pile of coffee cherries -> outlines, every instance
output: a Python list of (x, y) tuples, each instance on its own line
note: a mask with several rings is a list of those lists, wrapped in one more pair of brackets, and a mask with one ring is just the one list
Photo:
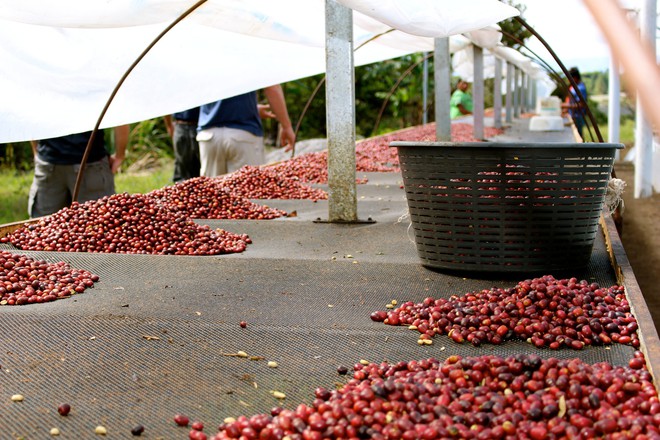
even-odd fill
[(300, 180), (297, 176), (284, 177), (283, 174), (273, 167), (263, 167), (245, 166), (235, 172), (228, 175), (222, 179), (222, 184), (234, 194), (249, 199), (310, 199), (315, 201), (329, 198), (327, 193), (321, 189), (302, 184)]
[[(396, 148), (390, 148), (389, 144), (394, 141), (418, 142), (436, 141), (436, 127), (435, 123), (408, 128), (391, 133), (362, 140), (356, 144), (356, 170), (364, 172), (399, 172), (399, 160)], [(451, 128), (451, 137), (453, 142), (477, 142), (473, 135), (473, 125), (464, 123), (452, 123)], [(490, 127), (484, 127), (484, 137), (494, 137), (504, 131)]]
[[(294, 409), (274, 408), (271, 413), (237, 417), (234, 421), (222, 424), (211, 440), (234, 439), (329, 439), (352, 438), (387, 439), (531, 439), (535, 440), (569, 438), (660, 438), (660, 402), (649, 372), (645, 368), (617, 367), (607, 363), (588, 364), (576, 359), (560, 360), (555, 358), (543, 359), (535, 355), (520, 355), (505, 358), (489, 355), (463, 358), (453, 355), (443, 362), (433, 359), (406, 362), (356, 365), (353, 378), (338, 390), (316, 389), (313, 405), (300, 404)], [(643, 354), (636, 352), (636, 358), (643, 360)]]
[(425, 298), (422, 303), (406, 302), (389, 311), (376, 311), (371, 314), (371, 320), (392, 325), (405, 325), (421, 333), (420, 340), (429, 340), (437, 334), (445, 334), (458, 344), (467, 341), (477, 346), (483, 343), (499, 344), (506, 340), (519, 339), (527, 340), (538, 347), (582, 349), (585, 345), (606, 345), (615, 342), (639, 347), (640, 343), (637, 333), (637, 322), (630, 309), (623, 286), (601, 287), (597, 284), (574, 278), (558, 280), (548, 275), (538, 278), (525, 280), (510, 289), (494, 288), (447, 298)]
[(195, 177), (167, 187), (150, 192), (148, 196), (155, 198), (158, 203), (172, 211), (180, 213), (192, 218), (203, 219), (272, 219), (287, 215), (284, 211), (257, 204), (252, 202), (224, 182), (221, 178)]
[[(356, 143), (356, 172), (399, 172), (399, 163), (397, 149), (388, 147), (391, 141), (436, 141), (436, 132), (435, 123), (425, 125), (408, 128), (397, 132), (369, 138)], [(268, 167), (273, 169), (284, 179), (296, 179), (304, 183), (318, 183), (323, 184), (328, 182), (327, 166), (328, 158), (327, 151), (304, 154)], [(464, 123), (453, 123), (451, 127), (452, 142), (474, 142), (479, 141), (473, 137), (473, 125)], [(501, 130), (486, 126), (484, 130), (484, 137), (492, 137), (503, 132)], [(357, 183), (364, 183), (364, 178)]]
[(279, 163), (275, 164), (270, 167), (284, 179), (295, 179), (303, 183), (312, 183), (323, 184), (328, 182), (327, 159), (328, 155), (326, 150), (321, 152), (307, 153)]
[(75, 202), (69, 207), (61, 210), (35, 223), (29, 224), (0, 239), (0, 242), (9, 242), (22, 250), (142, 254), (208, 255), (243, 252), (251, 241), (247, 235), (238, 235), (222, 230), (213, 230), (207, 226), (197, 224), (184, 214), (171, 210), (159, 203), (152, 197), (138, 194), (132, 195), (124, 193), (105, 197), (80, 204)]
[(36, 260), (28, 256), (15, 254), (5, 251), (0, 251), (0, 305), (22, 305), (36, 303), (48, 302), (82, 293), (88, 288), (93, 287), (94, 283), (98, 281), (100, 277), (82, 269), (75, 269), (63, 262), (51, 263), (41, 260)]

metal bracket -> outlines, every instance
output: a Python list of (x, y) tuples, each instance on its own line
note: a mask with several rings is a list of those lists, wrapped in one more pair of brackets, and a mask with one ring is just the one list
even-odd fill
[(344, 220), (331, 221), (327, 219), (322, 219), (319, 217), (313, 221), (313, 223), (317, 223), (324, 224), (328, 223), (333, 224), (341, 224), (345, 225), (356, 224), (373, 224), (377, 222), (370, 217), (369, 216), (366, 220), (362, 220), (358, 219), (353, 221), (342, 221)]

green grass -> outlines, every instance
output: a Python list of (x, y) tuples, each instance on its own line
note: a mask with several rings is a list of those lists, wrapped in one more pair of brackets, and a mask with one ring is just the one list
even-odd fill
[(173, 161), (169, 161), (161, 167), (135, 173), (123, 173), (115, 175), (115, 188), (117, 193), (127, 192), (131, 194), (145, 194), (155, 189), (164, 187), (172, 184), (173, 165)]
[[(18, 172), (10, 170), (0, 170), (0, 225), (28, 219), (27, 206), (29, 191), (33, 176), (33, 172)], [(115, 176), (116, 193), (128, 192), (132, 194), (139, 193), (145, 193), (172, 184), (173, 162), (169, 160), (160, 167), (137, 173), (122, 173)]]
[(26, 173), (8, 170), (0, 170), (0, 224), (4, 224), (27, 219), (29, 217), (27, 211), (27, 202), (33, 173)]
[[(631, 147), (634, 143), (635, 129), (635, 121), (632, 119), (625, 119), (621, 121), (620, 127), (619, 142), (623, 144), (627, 147)], [(599, 129), (605, 141), (608, 142), (608, 124), (600, 124)]]

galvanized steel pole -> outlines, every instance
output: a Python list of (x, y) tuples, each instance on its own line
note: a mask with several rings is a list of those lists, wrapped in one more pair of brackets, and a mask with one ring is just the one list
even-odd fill
[[(618, 63), (611, 56), (609, 67), (608, 98), (608, 143), (619, 143), (620, 135), (620, 76)], [(616, 149), (615, 156), (615, 160), (620, 159), (620, 151)]]
[[(642, 100), (638, 92), (636, 108), (636, 128), (635, 135), (636, 143), (634, 185), (634, 198), (640, 198), (652, 197), (653, 193), (653, 129), (648, 119), (646, 110), (642, 104)], [(655, 41), (656, 33), (656, 0), (646, 0), (642, 2), (639, 19), (640, 29), (640, 37), (650, 48), (652, 53), (656, 54), (656, 45)]]
[(332, 0), (326, 0), (326, 113), (328, 153), (329, 222), (357, 222), (356, 169), (355, 144), (355, 103), (353, 49), (353, 33), (352, 10)]
[(494, 111), (494, 127), (498, 129), (502, 128), (502, 60), (499, 58), (495, 58), (495, 67), (494, 88), (493, 92), (494, 96), (494, 103), (493, 107)]
[(473, 48), (473, 135), (476, 140), (484, 140), (484, 74), (483, 51), (481, 47), (474, 45)]
[(512, 122), (513, 92), (512, 94), (513, 72), (514, 68), (511, 63), (507, 62), (506, 65), (506, 100), (505, 105), (506, 109), (505, 116), (505, 121), (510, 124)]
[(435, 93), (436, 140), (440, 142), (451, 142), (451, 137), (450, 101), (451, 97), (450, 70), (451, 61), (449, 49), (449, 38), (436, 38), (434, 41), (434, 71)]
[(422, 123), (427, 125), (428, 121), (428, 109), (427, 111), (428, 105), (428, 61), (427, 52), (423, 53), (424, 57), (423, 64), (423, 79), (422, 114)]
[(526, 113), (529, 107), (528, 104), (529, 94), (528, 90), (529, 86), (529, 78), (526, 72), (522, 71), (521, 74), (522, 89), (521, 92), (521, 113)]
[(515, 119), (520, 117), (520, 106), (521, 102), (520, 99), (521, 95), (520, 78), (520, 69), (514, 66), (513, 91), (513, 110)]

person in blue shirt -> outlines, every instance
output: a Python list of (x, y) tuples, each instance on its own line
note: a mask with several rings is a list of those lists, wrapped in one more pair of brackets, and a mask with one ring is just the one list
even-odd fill
[(581, 75), (577, 67), (573, 67), (569, 70), (569, 74), (577, 85), (579, 93), (575, 91), (572, 85), (569, 88), (569, 93), (562, 107), (567, 110), (574, 123), (581, 138), (583, 138), (583, 129), (585, 125), (585, 121), (587, 101), (587, 90), (585, 85), (581, 79)]
[[(31, 218), (49, 215), (69, 206), (72, 202), (72, 198), (82, 158), (92, 133), (92, 131), (78, 133), (32, 142), (34, 157), (34, 176), (29, 194), (28, 213)], [(77, 201), (81, 203), (115, 194), (114, 176), (124, 159), (130, 132), (129, 124), (114, 128), (115, 154), (110, 154), (106, 148), (103, 131), (98, 132), (91, 147), (79, 189)]]
[(174, 163), (173, 182), (177, 182), (200, 176), (200, 159), (199, 146), (196, 139), (198, 122), (200, 109), (196, 107), (184, 111), (165, 116), (165, 121), (168, 132), (172, 138), (175, 159)]
[(213, 177), (233, 172), (246, 165), (258, 166), (265, 162), (262, 117), (267, 116), (275, 117), (280, 124), (280, 142), (285, 151), (291, 151), (295, 142), (295, 136), (289, 116), (281, 85), (275, 85), (262, 89), (270, 106), (258, 105), (256, 91), (250, 92), (210, 103), (201, 106), (197, 130), (197, 138), (200, 154), (200, 176)]

